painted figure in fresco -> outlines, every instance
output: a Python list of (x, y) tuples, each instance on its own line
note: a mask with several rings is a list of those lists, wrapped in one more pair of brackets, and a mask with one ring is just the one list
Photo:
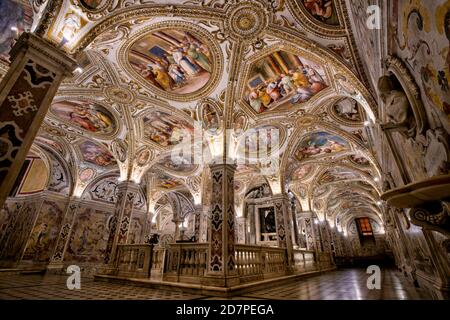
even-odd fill
[(142, 64), (136, 64), (134, 66), (144, 78), (145, 79), (155, 86), (161, 89), (163, 89), (163, 88), (156, 80), (155, 76), (153, 72), (153, 68), (151, 67), (146, 66)]
[(98, 110), (94, 105), (90, 104), (87, 106), (77, 106), (73, 108), (73, 112), (69, 113), (70, 121), (76, 124), (86, 130), (93, 132), (103, 131), (111, 127), (113, 123), (111, 118), (102, 112)]
[(334, 153), (344, 151), (347, 147), (346, 142), (340, 138), (329, 134), (324, 132), (320, 132), (312, 134), (306, 141), (304, 141), (301, 145), (296, 152), (297, 159), (300, 159), (317, 155), (322, 154), (330, 153)]
[(208, 104), (206, 104), (203, 108), (202, 112), (203, 114), (203, 118), (205, 129), (211, 132), (216, 132), (219, 128), (218, 117), (217, 113), (214, 109), (213, 107)]
[(89, 9), (94, 10), (100, 7), (104, 1), (105, 0), (81, 0), (81, 2), (85, 7)]
[(332, 0), (303, 0), (304, 5), (312, 15), (325, 19), (331, 18), (331, 17), (333, 13)]
[(150, 64), (147, 66), (149, 70), (154, 74), (155, 80), (159, 85), (161, 87), (165, 90), (171, 90), (173, 86), (173, 81), (165, 67), (158, 62), (154, 62), (156, 63)]
[(257, 90), (255, 89), (254, 89), (250, 92), (249, 97), (249, 101), (250, 105), (255, 111), (259, 113), (263, 111), (261, 109), (263, 106)]
[(191, 62), (184, 53), (183, 48), (173, 48), (172, 55), (175, 61), (188, 75), (192, 76), (198, 73), (200, 70), (198, 66)]
[[(132, 47), (129, 59), (132, 66), (151, 83), (166, 91), (185, 94), (196, 91), (205, 85), (209, 79), (212, 71), (213, 62), (209, 48), (196, 37), (189, 32), (175, 29), (166, 29), (164, 30), (156, 31), (145, 37), (137, 41)], [(145, 70), (150, 70), (152, 75), (147, 75)], [(141, 64), (149, 65), (144, 69), (140, 66)]]
[(173, 118), (169, 115), (163, 112), (158, 112), (154, 113), (148, 117), (144, 120), (144, 129), (145, 135), (153, 141), (163, 146), (174, 145), (180, 143), (184, 138), (186, 136), (193, 133), (193, 129), (186, 123)]
[(168, 70), (169, 74), (172, 78), (176, 85), (180, 86), (181, 84), (185, 83), (186, 79), (184, 72), (183, 72), (179, 66), (174, 63), (172, 63), (171, 65), (170, 63)]
[(90, 162), (99, 166), (105, 167), (115, 162), (114, 158), (109, 152), (98, 146), (88, 141), (80, 145), (80, 149), (83, 155), (84, 160)]
[(313, 95), (313, 92), (308, 88), (299, 87), (300, 88), (297, 88), (296, 93), (293, 97), (292, 96), (291, 103), (295, 104), (296, 103), (300, 103), (308, 101)]
[(266, 82), (266, 87), (267, 85), (266, 91), (267, 93), (273, 101), (276, 101), (280, 99), (281, 98), (281, 94), (279, 90), (277, 82), (273, 81), (274, 82)]
[[(327, 87), (325, 80), (320, 72), (309, 64), (304, 64), (299, 57), (285, 52), (277, 52), (274, 57), (268, 58), (268, 65), (264, 68), (270, 68), (270, 72), (259, 69), (256, 69), (255, 74), (251, 75), (251, 82), (249, 82), (249, 90), (246, 98), (251, 107), (257, 112), (260, 113), (284, 104), (293, 105), (291, 104), (306, 102), (319, 92)], [(277, 61), (280, 63), (278, 69), (272, 66)], [(282, 72), (279, 70), (287, 70), (287, 72)], [(284, 61), (287, 65), (280, 62), (279, 61)]]
[(294, 90), (295, 89), (292, 77), (289, 75), (281, 74), (281, 79), (279, 85), (280, 88), (282, 86), (285, 92), (288, 93)]
[(212, 71), (210, 63), (208, 59), (204, 53), (202, 52), (198, 46), (194, 45), (194, 43), (190, 43), (188, 48), (187, 46), (186, 51), (188, 56), (192, 59), (202, 68), (208, 72)]

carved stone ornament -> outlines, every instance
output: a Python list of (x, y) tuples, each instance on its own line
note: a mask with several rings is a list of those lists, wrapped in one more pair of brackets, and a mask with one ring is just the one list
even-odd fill
[(443, 201), (441, 204), (441, 208), (428, 208), (420, 207), (411, 209), (410, 212), (411, 222), (416, 225), (423, 227), (423, 228), (439, 232), (447, 236), (450, 236), (450, 203)]
[(239, 2), (229, 8), (227, 15), (228, 19), (225, 20), (224, 25), (224, 34), (235, 40), (245, 40), (250, 41), (255, 39), (264, 31), (268, 24), (267, 13), (262, 4), (257, 1), (246, 1), (244, 2)]

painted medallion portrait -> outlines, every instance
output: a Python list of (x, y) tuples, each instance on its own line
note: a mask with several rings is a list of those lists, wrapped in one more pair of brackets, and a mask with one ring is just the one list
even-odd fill
[(303, 5), (310, 14), (316, 19), (326, 24), (333, 25), (339, 25), (339, 22), (337, 14), (334, 3), (334, 0), (296, 0), (301, 1)]
[(201, 118), (204, 131), (205, 130), (210, 134), (214, 135), (217, 134), (220, 128), (220, 120), (219, 115), (216, 109), (212, 104), (206, 103), (205, 104), (201, 106)]
[(370, 164), (369, 160), (362, 156), (358, 155), (351, 155), (349, 160), (355, 164), (363, 166), (369, 166)]
[(139, 39), (132, 46), (128, 58), (131, 65), (143, 78), (156, 88), (169, 92), (179, 94), (187, 94), (195, 92), (204, 87), (210, 78), (214, 63), (210, 48), (202, 40), (200, 36), (186, 30), (171, 28), (155, 31)]
[(91, 163), (100, 167), (108, 167), (115, 164), (116, 162), (113, 156), (110, 152), (105, 146), (86, 140), (79, 145), (80, 151), (84, 161)]
[(344, 99), (339, 102), (335, 105), (333, 107), (333, 112), (340, 118), (346, 121), (357, 122), (362, 122), (363, 118), (362, 117), (362, 113), (361, 108), (355, 100), (351, 99)]
[(80, 0), (80, 2), (86, 9), (91, 10), (96, 10), (102, 7), (108, 0)]
[(345, 140), (338, 136), (325, 132), (317, 132), (312, 134), (301, 142), (297, 149), (295, 155), (300, 161), (301, 159), (315, 156), (329, 154), (344, 151), (349, 149), (349, 144)]
[(96, 103), (84, 101), (61, 101), (53, 104), (50, 109), (51, 112), (60, 119), (70, 123), (72, 125), (93, 133), (110, 134), (115, 131), (116, 127), (112, 114), (102, 106)]
[(137, 164), (140, 166), (144, 166), (144, 165), (148, 164), (151, 159), (151, 151), (147, 149), (144, 149), (140, 151), (136, 157)]
[(79, 172), (79, 178), (81, 182), (86, 182), (92, 179), (95, 175), (95, 171), (91, 168), (86, 168)]
[(144, 133), (145, 137), (161, 146), (170, 146), (177, 145), (190, 136), (193, 137), (194, 132), (193, 126), (186, 121), (173, 116), (165, 112), (159, 111), (154, 111), (144, 117)]
[(328, 87), (325, 72), (322, 67), (297, 55), (283, 51), (276, 51), (253, 63), (246, 83), (247, 87), (244, 96), (249, 105), (258, 113), (262, 113), (266, 111), (275, 109), (282, 110), (289, 110), (293, 105), (303, 103), (308, 101), (322, 90)]

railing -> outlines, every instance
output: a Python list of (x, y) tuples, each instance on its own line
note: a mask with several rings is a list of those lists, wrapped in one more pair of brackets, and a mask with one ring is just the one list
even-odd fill
[(310, 271), (318, 269), (317, 268), (315, 253), (314, 251), (305, 250), (301, 250), (295, 249), (297, 250), (293, 250), (294, 256), (294, 270), (297, 272), (303, 272)]
[(236, 245), (235, 250), (235, 256), (237, 269), (241, 282), (249, 282), (283, 275), (287, 273), (287, 265), (286, 250), (282, 248), (277, 248), (249, 245)]
[(206, 267), (208, 248), (208, 243), (175, 243), (166, 248), (165, 254), (165, 258), (163, 280), (170, 281), (192, 283), (200, 283), (206, 271)]
[[(119, 245), (115, 261), (115, 269), (118, 276), (138, 278), (146, 278), (159, 279), (164, 281), (194, 283), (201, 283), (206, 273), (207, 267), (208, 243), (174, 243), (166, 248), (159, 248), (149, 244)], [(324, 256), (316, 257), (314, 251), (302, 250), (293, 250), (294, 266), (288, 264), (287, 250), (283, 248), (256, 246), (240, 244), (235, 246), (235, 253), (236, 267), (241, 283), (256, 281), (285, 275), (293, 272), (298, 273), (316, 270), (321, 262), (326, 264)]]
[(145, 244), (134, 244), (132, 245), (118, 245), (117, 252), (115, 260), (115, 264), (116, 270), (118, 276), (130, 277), (143, 278), (149, 278), (151, 273), (151, 267), (152, 263), (151, 259), (153, 252), (153, 245)]

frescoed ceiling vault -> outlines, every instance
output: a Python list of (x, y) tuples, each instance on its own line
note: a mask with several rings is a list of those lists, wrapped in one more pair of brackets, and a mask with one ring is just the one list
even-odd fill
[(9, 46), (18, 32), (29, 29), (58, 46), (77, 59), (80, 68), (64, 81), (50, 108), (35, 144), (46, 152), (51, 149), (66, 161), (74, 183), (72, 190), (79, 194), (101, 175), (118, 174), (122, 180), (128, 179), (147, 185), (149, 204), (158, 202), (158, 195), (177, 190), (189, 191), (197, 203), (205, 196), (207, 176), (203, 164), (192, 164), (182, 157), (174, 164), (171, 151), (187, 142), (182, 133), (193, 133), (197, 122), (202, 124), (203, 140), (193, 143), (205, 147), (212, 156), (218, 152), (208, 144), (232, 128), (235, 135), (227, 147), (237, 158), (254, 140), (251, 129), (277, 129), (280, 147), (271, 151), (279, 155), (275, 173), (264, 174), (267, 164), (261, 159), (255, 163), (239, 165), (236, 174), (237, 202), (254, 180), (262, 178), (271, 186), (273, 194), (291, 190), (305, 211), (313, 210), (324, 218), (365, 210), (378, 214), (376, 203), (380, 193), (380, 169), (375, 156), (370, 124), (378, 120), (377, 109), (372, 91), (356, 46), (346, 1), (264, 0), (240, 1), (216, 0), (113, 0), (90, 1), (84, 0), (42, 1), (33, 0), (30, 7), (27, 1), (4, 1), (26, 18), (22, 24), (13, 19), (1, 27), (17, 31), (0, 32), (4, 38), (0, 47), (1, 71), (6, 69)]

